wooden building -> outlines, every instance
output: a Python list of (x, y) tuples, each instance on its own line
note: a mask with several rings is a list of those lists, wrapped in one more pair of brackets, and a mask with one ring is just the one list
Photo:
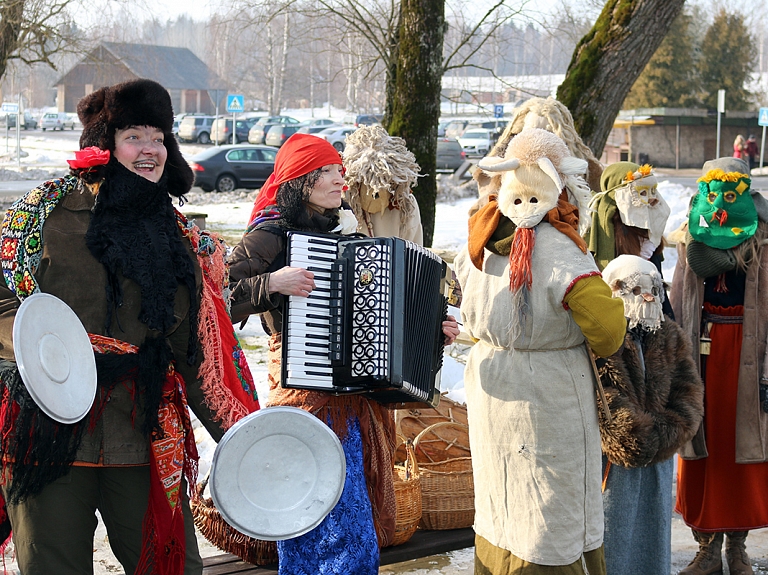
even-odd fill
[(104, 42), (93, 49), (78, 63), (57, 81), (57, 107), (60, 112), (75, 112), (78, 101), (86, 95), (101, 87), (138, 78), (145, 78), (157, 81), (169, 90), (175, 113), (213, 113), (216, 99), (220, 101), (226, 96), (227, 90), (223, 81), (214, 73), (190, 49), (151, 45)]

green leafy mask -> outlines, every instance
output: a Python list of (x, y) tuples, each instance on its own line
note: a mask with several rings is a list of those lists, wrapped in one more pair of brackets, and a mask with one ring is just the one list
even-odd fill
[(698, 180), (699, 191), (694, 198), (689, 216), (689, 230), (693, 238), (711, 247), (719, 249), (728, 249), (738, 245), (754, 235), (757, 228), (758, 218), (754, 202), (749, 192), (751, 181), (748, 175), (737, 172), (725, 172), (719, 169), (708, 171), (706, 175)]

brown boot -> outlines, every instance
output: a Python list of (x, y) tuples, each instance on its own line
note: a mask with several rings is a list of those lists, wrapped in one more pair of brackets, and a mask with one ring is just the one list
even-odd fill
[(722, 561), (721, 552), (723, 540), (723, 533), (706, 533), (692, 530), (694, 537), (699, 544), (699, 550), (691, 563), (685, 568), (679, 571), (679, 575), (722, 575)]
[(753, 575), (754, 573), (748, 556), (746, 552), (745, 543), (748, 531), (740, 532), (726, 532), (726, 547), (725, 552), (729, 570), (731, 575)]

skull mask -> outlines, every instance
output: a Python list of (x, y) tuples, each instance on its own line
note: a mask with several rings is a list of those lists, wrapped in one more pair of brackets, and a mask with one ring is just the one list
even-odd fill
[(621, 255), (609, 263), (603, 271), (603, 278), (611, 288), (614, 296), (623, 299), (625, 315), (628, 319), (630, 329), (640, 326), (651, 331), (656, 331), (664, 320), (662, 306), (665, 296), (663, 281), (660, 274), (655, 265), (639, 257), (631, 255)]

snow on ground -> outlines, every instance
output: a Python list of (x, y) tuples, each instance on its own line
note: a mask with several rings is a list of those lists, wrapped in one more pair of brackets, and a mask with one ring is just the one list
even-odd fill
[[(79, 130), (70, 135), (67, 131), (65, 139), (52, 139), (39, 132), (22, 134), (22, 148), (24, 152), (21, 171), (16, 166), (16, 159), (10, 154), (5, 154), (0, 136), (0, 181), (25, 179), (36, 180), (63, 175), (66, 171), (66, 161), (78, 147)], [(206, 214), (206, 227), (221, 234), (229, 244), (233, 244), (241, 237), (257, 192), (240, 191), (229, 194), (208, 194), (194, 190), (188, 196), (189, 202), (180, 209), (186, 213), (196, 212)], [(474, 201), (474, 196), (451, 201), (440, 201), (437, 206), (434, 240), (434, 248), (450, 253), (456, 253), (467, 240), (467, 211)], [(381, 574), (411, 573), (417, 575), (453, 575), (472, 572), (472, 548), (443, 555), (383, 568)], [(236, 326), (236, 330), (245, 351), (260, 397), (267, 398), (267, 378), (266, 355), (268, 347), (267, 338), (257, 317), (252, 317), (243, 328)], [(464, 402), (463, 369), (467, 347), (455, 344), (446, 350), (441, 382), (442, 390), (449, 390), (449, 396), (456, 401)], [(666, 230), (668, 235), (684, 221), (689, 201), (695, 190), (669, 181), (660, 176), (659, 190), (670, 206), (671, 213)], [(94, 575), (121, 572), (119, 565), (111, 554), (103, 524), (99, 525), (95, 540)], [(200, 478), (204, 477), (209, 470), (216, 444), (197, 421), (195, 431), (200, 457)], [(665, 279), (671, 282), (677, 257), (674, 248), (666, 248), (663, 270)], [(202, 556), (208, 556), (221, 552), (199, 536)], [(188, 158), (205, 147), (195, 145), (181, 145), (182, 153)], [(5, 555), (6, 565), (12, 574), (16, 566), (10, 548)], [(297, 111), (284, 111), (301, 120), (309, 116)], [(693, 547), (684, 537), (681, 546)], [(328, 117), (327, 113), (316, 112), (315, 117)], [(15, 140), (9, 143), (9, 150), (15, 150)], [(342, 114), (333, 113), (332, 118), (341, 119)], [(460, 314), (455, 308), (452, 312), (458, 319)], [(686, 556), (693, 554), (686, 547)], [(455, 197), (455, 192), (446, 196)]]

